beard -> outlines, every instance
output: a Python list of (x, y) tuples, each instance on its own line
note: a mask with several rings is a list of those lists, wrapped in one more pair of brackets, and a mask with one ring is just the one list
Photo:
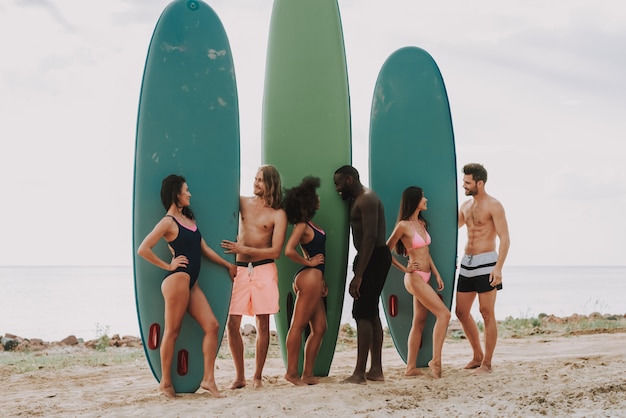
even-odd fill
[(340, 196), (343, 201), (350, 200), (352, 197), (349, 192), (344, 190), (339, 193)]
[(465, 189), (465, 195), (468, 196), (473, 196), (477, 194), (477, 190), (475, 189)]

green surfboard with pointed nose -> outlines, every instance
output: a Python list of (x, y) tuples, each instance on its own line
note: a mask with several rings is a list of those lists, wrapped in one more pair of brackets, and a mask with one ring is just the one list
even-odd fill
[[(276, 166), (280, 173), (283, 186), (287, 188), (298, 185), (304, 176), (311, 175), (321, 178), (321, 187), (317, 190), (320, 198), (320, 208), (313, 220), (324, 229), (327, 237), (326, 246), (325, 279), (329, 289), (327, 300), (327, 328), (314, 369), (315, 376), (328, 376), (334, 353), (339, 330), (344, 296), (349, 239), (348, 208), (335, 191), (333, 180), (334, 170), (351, 162), (351, 139), (348, 82), (341, 20), (336, 0), (274, 0), (267, 53), (263, 106), (262, 161)], [(285, 346), (293, 300), (292, 281), (300, 266), (283, 255), (277, 262), (279, 276), (280, 312), (274, 316), (285, 365), (287, 360)]]
[[(239, 110), (232, 54), (224, 27), (215, 12), (202, 1), (175, 0), (165, 8), (157, 23), (149, 46), (143, 77), (138, 113), (134, 173), (133, 210), (133, 241), (135, 294), (140, 331), (147, 359), (155, 378), (160, 381), (162, 374), (159, 350), (164, 327), (164, 303), (160, 285), (167, 273), (136, 255), (137, 248), (145, 237), (165, 214), (160, 198), (161, 180), (169, 174), (178, 174), (185, 177), (192, 195), (190, 206), (196, 215), (198, 228), (207, 244), (221, 255), (220, 240), (237, 236), (240, 180), (239, 145)], [(199, 388), (203, 373), (202, 340), (204, 333), (197, 323), (186, 313), (176, 345), (172, 369), (173, 384), (176, 392), (194, 392)], [(219, 337), (221, 341), (228, 313), (232, 283), (227, 271), (203, 258), (198, 284), (205, 294), (220, 324)], [(172, 259), (166, 244), (162, 239), (154, 249), (163, 261)]]
[[(379, 73), (372, 101), (370, 131), (370, 181), (372, 186), (384, 203), (387, 233), (391, 235), (397, 219), (402, 191), (409, 186), (417, 186), (422, 188), (428, 201), (428, 210), (423, 213), (429, 224), (428, 230), (432, 239), (429, 250), (444, 282), (445, 287), (440, 296), (448, 308), (452, 307), (455, 278), (458, 228), (457, 217), (457, 180), (455, 145), (450, 110), (445, 86), (437, 64), (427, 52), (417, 47), (404, 47), (393, 52), (384, 63)], [(381, 296), (388, 325), (395, 345), (403, 360), (407, 360), (407, 340), (411, 326), (413, 313), (413, 298), (405, 289), (403, 280), (404, 274), (392, 266), (389, 273)], [(426, 367), (432, 356), (432, 334), (435, 318), (429, 312), (417, 361), (417, 367)], [(436, 278), (432, 275), (430, 283), (437, 290)]]

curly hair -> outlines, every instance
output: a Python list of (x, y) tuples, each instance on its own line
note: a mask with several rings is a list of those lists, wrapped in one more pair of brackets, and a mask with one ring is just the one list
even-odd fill
[(319, 200), (316, 190), (320, 185), (320, 180), (318, 177), (306, 176), (299, 185), (289, 189), (286, 189), (283, 201), (284, 208), (289, 223), (294, 224), (302, 222), (306, 222), (312, 219), (316, 213)]

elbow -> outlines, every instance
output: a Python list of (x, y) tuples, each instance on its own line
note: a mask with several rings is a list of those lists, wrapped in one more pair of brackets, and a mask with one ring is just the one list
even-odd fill
[(291, 259), (293, 258), (296, 252), (294, 249), (285, 249), (284, 253), (286, 257), (290, 258)]

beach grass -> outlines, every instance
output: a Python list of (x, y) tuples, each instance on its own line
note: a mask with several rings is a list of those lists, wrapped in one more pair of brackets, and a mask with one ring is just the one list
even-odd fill
[(61, 348), (55, 347), (42, 351), (32, 351), (16, 352), (8, 351), (0, 352), (0, 377), (16, 373), (20, 374), (44, 369), (49, 370), (58, 370), (76, 366), (105, 367), (116, 364), (125, 364), (145, 360), (143, 348), (132, 347), (114, 348), (103, 350), (96, 350), (84, 347), (73, 347)]
[[(56, 370), (77, 366), (104, 367), (115, 364), (127, 364), (146, 361), (142, 347), (105, 347), (101, 344), (91, 348), (80, 346), (52, 346), (44, 350), (34, 351), (0, 351), (0, 377), (18, 373), (25, 373), (43, 369)], [(593, 313), (589, 315), (574, 315), (564, 318), (540, 313), (539, 317), (521, 318), (507, 318), (498, 322), (499, 338), (525, 338), (544, 335), (556, 335), (560, 336), (622, 332), (626, 332), (626, 315), (610, 315)], [(336, 346), (336, 352), (356, 350), (356, 329), (348, 324), (342, 324)], [(244, 336), (244, 354), (247, 359), (255, 358), (255, 334)], [(278, 358), (282, 356), (277, 334), (271, 334), (268, 358)], [(458, 321), (451, 321), (447, 339), (464, 339), (465, 337)], [(222, 341), (217, 357), (223, 359), (231, 359), (226, 336)], [(393, 347), (393, 342), (388, 329), (385, 329), (383, 344), (385, 348)], [(482, 332), (482, 322), (477, 322)], [(102, 341), (105, 335), (101, 335), (99, 341)]]

